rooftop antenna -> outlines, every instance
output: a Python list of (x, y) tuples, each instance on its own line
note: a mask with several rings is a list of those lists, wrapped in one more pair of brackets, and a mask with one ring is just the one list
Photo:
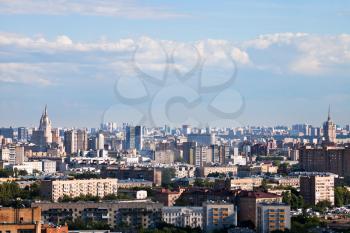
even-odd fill
[(331, 109), (331, 105), (329, 103), (328, 116), (328, 121), (331, 120), (331, 114), (330, 116)]

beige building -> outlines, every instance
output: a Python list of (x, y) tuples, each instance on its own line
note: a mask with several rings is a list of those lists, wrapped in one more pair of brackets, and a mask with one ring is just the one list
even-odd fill
[(231, 179), (227, 181), (227, 187), (231, 190), (238, 190), (236, 189), (245, 190), (253, 190), (255, 186), (256, 187), (257, 187), (261, 186), (263, 179), (264, 178), (256, 177), (246, 177), (244, 178), (237, 178)]
[(43, 196), (49, 198), (53, 201), (56, 201), (66, 195), (70, 197), (77, 197), (81, 195), (85, 195), (89, 194), (95, 196), (103, 197), (110, 194), (117, 194), (118, 183), (117, 179), (108, 178), (106, 179), (96, 179), (76, 180), (78, 179), (72, 180), (52, 180), (42, 181), (41, 186), (41, 192)]
[(300, 184), (300, 178), (298, 177), (286, 176), (288, 177), (280, 177), (273, 180), (276, 183), (281, 186), (286, 187), (291, 186), (289, 187), (299, 188)]
[(37, 233), (41, 233), (41, 211), (40, 207), (28, 208), (18, 209), (3, 207), (0, 210), (0, 232), (13, 233), (20, 232)]
[(300, 193), (303, 197), (305, 202), (312, 205), (316, 205), (318, 202), (326, 200), (330, 202), (334, 205), (334, 179), (337, 175), (330, 173), (319, 173), (315, 172), (307, 173), (307, 172), (300, 176)]
[(214, 173), (223, 173), (225, 174), (232, 173), (233, 176), (237, 175), (237, 166), (205, 166), (200, 168), (202, 178), (203, 177), (207, 177), (209, 174)]
[(267, 233), (278, 230), (283, 231), (291, 228), (291, 223), (290, 206), (282, 203), (259, 203), (257, 206), (257, 233)]
[(256, 214), (257, 210), (257, 207), (259, 203), (281, 203), (282, 201), (282, 196), (270, 193), (249, 191), (243, 191), (239, 194), (238, 203), (238, 220), (241, 222), (249, 221), (255, 225), (256, 227), (257, 225), (257, 218)]
[(210, 232), (214, 230), (218, 230), (229, 227), (236, 226), (237, 224), (237, 212), (233, 204), (232, 203), (220, 202), (209, 201), (204, 203), (203, 204), (203, 227), (206, 232)]

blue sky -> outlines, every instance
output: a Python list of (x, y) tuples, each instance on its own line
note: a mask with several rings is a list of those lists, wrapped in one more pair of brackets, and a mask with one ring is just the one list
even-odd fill
[[(350, 3), (346, 1), (171, 1), (158, 1), (70, 0), (45, 1), (41, 0), (0, 0), (0, 126), (36, 126), (44, 105), (48, 104), (50, 114), (55, 126), (96, 126), (102, 121), (114, 121), (120, 123), (126, 121), (137, 122), (141, 114), (130, 109), (134, 107), (143, 112), (150, 108), (150, 102), (139, 102), (134, 106), (121, 106), (127, 104), (117, 97), (115, 87), (120, 79), (124, 83), (116, 90), (135, 98), (142, 93), (143, 86), (137, 85), (141, 75), (133, 70), (135, 63), (145, 75), (160, 77), (166, 65), (164, 51), (169, 55), (176, 47), (177, 66), (170, 66), (183, 73), (190, 70), (199, 59), (204, 65), (195, 69), (193, 78), (200, 76), (211, 84), (219, 83), (229, 77), (234, 69), (230, 65), (231, 58), (236, 62), (238, 71), (234, 82), (225, 87), (230, 93), (222, 98), (219, 104), (224, 111), (230, 109), (234, 112), (244, 105), (240, 115), (228, 120), (211, 117), (200, 109), (192, 112), (184, 106), (169, 110), (173, 116), (180, 112), (178, 123), (183, 119), (195, 116), (201, 117), (200, 122), (215, 125), (273, 125), (303, 122), (319, 125), (325, 120), (328, 104), (332, 105), (333, 118), (339, 125), (349, 124), (350, 45)], [(221, 94), (222, 87), (209, 94), (200, 92), (202, 104), (208, 105), (214, 96)], [(164, 110), (161, 103), (153, 101), (152, 115), (158, 117)], [(177, 89), (169, 97), (185, 95)], [(134, 52), (138, 47), (137, 56), (133, 58)], [(169, 77), (175, 80), (170, 71)], [(229, 97), (234, 92), (235, 96)]]

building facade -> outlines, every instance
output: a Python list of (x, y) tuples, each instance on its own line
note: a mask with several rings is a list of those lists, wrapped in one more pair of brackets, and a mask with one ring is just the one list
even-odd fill
[(257, 206), (257, 225), (256, 227), (257, 233), (268, 233), (274, 231), (284, 231), (291, 228), (291, 223), (290, 206), (282, 203), (259, 203)]
[(94, 196), (103, 197), (110, 194), (117, 194), (118, 184), (117, 179), (94, 179), (80, 180), (76, 179), (74, 180), (46, 180), (42, 181), (41, 186), (41, 193), (44, 197), (49, 198), (53, 201), (58, 201), (59, 198), (66, 196), (73, 197), (77, 197), (81, 195), (90, 195)]
[(162, 220), (167, 223), (179, 227), (189, 227), (194, 228), (198, 227), (203, 228), (203, 207), (184, 207), (180, 206), (182, 207), (163, 207), (162, 212)]

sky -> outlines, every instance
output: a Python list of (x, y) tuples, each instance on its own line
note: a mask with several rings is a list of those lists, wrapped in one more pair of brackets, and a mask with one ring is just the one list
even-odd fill
[(263, 125), (290, 125), (294, 123), (306, 123), (320, 126), (327, 116), (328, 106), (331, 105), (332, 118), (339, 125), (349, 124), (350, 110), (350, 1), (301, 0), (285, 1), (260, 0), (242, 1), (229, 0), (213, 1), (199, 0), (187, 1), (87, 0), (0, 0), (0, 126), (36, 126), (46, 103), (54, 127), (96, 127), (102, 122), (122, 122), (151, 124), (160, 126), (164, 124), (179, 125), (186, 123), (216, 126)]

